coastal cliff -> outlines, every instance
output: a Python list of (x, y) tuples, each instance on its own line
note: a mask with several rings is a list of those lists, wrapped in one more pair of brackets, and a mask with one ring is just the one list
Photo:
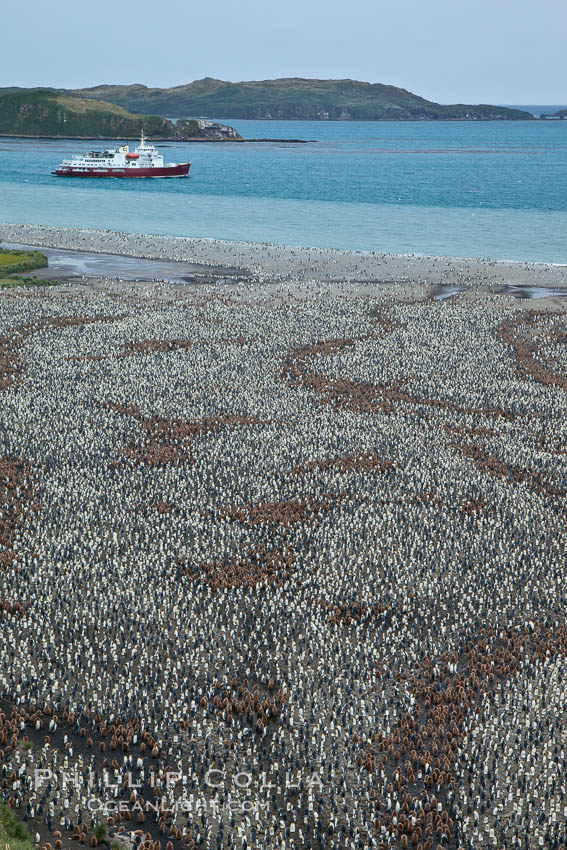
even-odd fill
[(401, 88), (352, 80), (321, 80), (294, 78), (233, 83), (211, 78), (206, 78), (188, 84), (164, 89), (135, 85), (120, 86), (106, 85), (74, 90), (73, 93), (86, 98), (99, 98), (121, 106), (135, 113), (156, 111), (161, 114), (179, 116), (209, 115), (237, 119), (362, 120), (535, 120), (532, 114), (521, 110), (489, 105), (442, 105), (427, 100)]
[(132, 114), (120, 106), (101, 100), (88, 99), (43, 89), (0, 92), (0, 136), (64, 138), (138, 139), (142, 129), (149, 140), (210, 141), (240, 141), (241, 137), (235, 129), (227, 125), (201, 120), (182, 120), (175, 123), (158, 115), (148, 115)]

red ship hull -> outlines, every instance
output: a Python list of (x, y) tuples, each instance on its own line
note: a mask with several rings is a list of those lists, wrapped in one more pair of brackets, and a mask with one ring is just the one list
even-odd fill
[(52, 173), (57, 176), (66, 177), (82, 177), (97, 178), (101, 177), (112, 178), (139, 178), (182, 177), (187, 176), (190, 168), (190, 163), (182, 163), (174, 165), (157, 168), (135, 168), (131, 167), (125, 168), (94, 169), (84, 170), (69, 168), (56, 170)]

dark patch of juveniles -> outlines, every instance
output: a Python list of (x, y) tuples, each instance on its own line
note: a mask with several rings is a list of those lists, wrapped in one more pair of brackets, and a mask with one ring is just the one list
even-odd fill
[(258, 679), (253, 684), (247, 676), (241, 677), (231, 676), (222, 685), (217, 679), (208, 695), (202, 695), (199, 700), (200, 708), (214, 715), (229, 726), (236, 725), (253, 727), (260, 735), (271, 724), (277, 722), (288, 699), (288, 694), (282, 687), (278, 687), (272, 677), (268, 682)]
[(414, 495), (404, 497), (400, 497), (394, 500), (381, 499), (379, 503), (382, 505), (396, 504), (397, 505), (417, 505), (436, 506), (440, 505), (444, 502), (439, 495), (433, 490), (431, 491), (427, 491), (419, 492)]
[(210, 340), (202, 340), (202, 343), (205, 344), (244, 345), (248, 345), (258, 341), (254, 338), (245, 337), (239, 334), (239, 336)]
[(4, 390), (16, 383), (21, 377), (23, 369), (22, 362), (17, 350), (21, 342), (15, 333), (10, 336), (6, 336), (0, 337), (0, 390)]
[[(368, 315), (371, 319), (381, 330), (383, 334), (387, 334), (399, 326), (391, 317), (388, 312), (387, 308), (378, 306), (371, 309)], [(378, 338), (379, 335), (372, 335), (368, 338)]]
[(413, 709), (402, 714), (392, 733), (355, 733), (352, 740), (358, 748), (357, 764), (360, 769), (386, 777), (384, 784), (378, 783), (376, 788), (385, 787), (385, 792), (374, 792), (370, 800), (375, 828), (379, 833), (384, 827), (394, 843), (388, 846), (406, 847), (412, 845), (432, 846), (434, 840), (448, 847), (455, 830), (450, 801), (456, 790), (457, 781), (453, 772), (471, 715), (479, 715), (484, 698), (528, 665), (560, 655), (567, 658), (567, 629), (562, 623), (549, 629), (537, 623), (530, 629), (499, 633), (491, 628), (481, 630), (475, 639), (467, 641), (461, 651), (444, 653), (436, 660), (427, 656), (405, 683), (414, 700)]
[(303, 499), (291, 499), (284, 501), (272, 502), (262, 501), (239, 507), (223, 509), (218, 513), (221, 518), (226, 517), (244, 523), (255, 525), (275, 525), (288, 526), (297, 523), (307, 522), (329, 512), (341, 499), (341, 495), (327, 494), (316, 497), (310, 496)]
[(511, 420), (515, 418), (513, 413), (506, 411), (502, 408), (472, 408), (461, 406), (449, 400), (421, 397), (402, 388), (409, 380), (407, 376), (388, 383), (373, 383), (332, 377), (315, 372), (312, 367), (310, 361), (314, 356), (332, 356), (359, 343), (380, 338), (391, 331), (394, 326), (387, 317), (381, 317), (380, 324), (382, 333), (366, 335), (355, 338), (343, 338), (321, 341), (308, 345), (302, 345), (292, 348), (284, 360), (279, 376), (291, 386), (299, 386), (312, 391), (318, 396), (318, 403), (332, 405), (336, 408), (359, 413), (391, 413), (400, 404), (445, 410), (460, 414), (482, 416)]
[(563, 315), (540, 311), (528, 311), (502, 323), (496, 328), (496, 336), (505, 345), (511, 348), (518, 370), (518, 375), (524, 379), (531, 378), (543, 385), (556, 386), (567, 391), (567, 375), (554, 371), (550, 366), (539, 359), (539, 345), (542, 339), (552, 342), (562, 342), (566, 333), (562, 330), (545, 328), (546, 323), (558, 317), (564, 318)]
[(337, 625), (365, 624), (376, 619), (383, 619), (382, 615), (388, 611), (388, 607), (382, 603), (370, 605), (356, 601), (331, 604), (327, 603), (323, 600), (318, 600), (317, 605), (329, 613), (329, 622)]
[(13, 562), (16, 556), (14, 545), (17, 533), (23, 528), (28, 511), (38, 509), (38, 505), (34, 500), (34, 491), (31, 480), (31, 467), (24, 461), (3, 455), (0, 459), (0, 568), (5, 568)]
[(103, 407), (116, 413), (134, 418), (135, 419), (143, 419), (144, 415), (140, 409), (136, 406), (131, 404), (127, 405), (119, 403), (110, 402), (103, 404)]
[(548, 481), (538, 472), (512, 464), (507, 463), (495, 455), (490, 453), (480, 445), (469, 443), (464, 444), (458, 443), (450, 443), (456, 450), (467, 459), (471, 460), (478, 470), (495, 478), (501, 479), (513, 486), (520, 484), (526, 484), (535, 492), (541, 495), (556, 496), (564, 495), (564, 491)]
[(335, 469), (342, 473), (346, 473), (353, 470), (366, 472), (377, 471), (385, 473), (394, 468), (393, 462), (383, 458), (377, 453), (373, 452), (364, 452), (366, 453), (344, 455), (336, 458), (324, 458), (305, 462), (294, 467), (292, 470), (292, 475), (302, 475), (306, 473), (330, 469)]
[(291, 570), (294, 560), (293, 552), (290, 547), (280, 548), (269, 548), (263, 543), (245, 553), (232, 557), (228, 557), (212, 562), (203, 562), (194, 567), (187, 567), (182, 570), (182, 575), (193, 581), (198, 581), (209, 586), (214, 590), (241, 587), (251, 587), (261, 584), (274, 584), (278, 586), (291, 577)]
[(11, 602), (4, 600), (0, 600), (0, 618), (5, 617), (12, 617), (20, 619), (25, 615), (26, 607), (18, 602)]
[(498, 432), (488, 428), (480, 427), (474, 427), (463, 425), (452, 425), (448, 423), (444, 423), (443, 428), (447, 434), (456, 434), (460, 436), (472, 437), (473, 436), (498, 436)]
[(273, 424), (273, 420), (263, 420), (256, 417), (237, 415), (220, 415), (193, 422), (189, 422), (176, 418), (153, 416), (146, 416), (134, 405), (126, 405), (118, 403), (105, 403), (103, 407), (117, 413), (131, 417), (138, 421), (146, 436), (143, 443), (132, 441), (120, 452), (135, 463), (150, 466), (181, 465), (191, 459), (190, 448), (193, 441), (197, 436), (219, 430), (225, 427), (239, 427), (253, 425)]
[(4, 390), (11, 386), (16, 384), (22, 379), (24, 370), (22, 360), (18, 352), (27, 340), (33, 335), (47, 328), (61, 329), (108, 321), (116, 321), (122, 319), (124, 315), (111, 315), (107, 316), (69, 316), (47, 317), (20, 325), (7, 334), (0, 337), (0, 390)]
[(201, 345), (205, 344), (242, 345), (249, 344), (255, 340), (242, 336), (224, 338), (209, 340), (199, 340), (195, 341), (179, 339), (155, 338), (122, 344), (122, 352), (120, 356), (124, 358), (134, 356), (155, 353), (169, 353), (177, 351), (187, 351), (196, 344)]
[(161, 515), (168, 514), (175, 511), (176, 507), (173, 503), (165, 501), (155, 501), (150, 504), (150, 508), (154, 510)]
[[(174, 850), (192, 846), (190, 830), (184, 835), (176, 825), (173, 811), (160, 803), (176, 768), (167, 766), (161, 736), (151, 732), (138, 717), (71, 710), (41, 703), (22, 703), (17, 705), (0, 702), (0, 765), (12, 756), (17, 746), (28, 745), (54, 753), (79, 754), (99, 776), (108, 771), (115, 777), (116, 785), (130, 792), (129, 805), (105, 814), (103, 821), (107, 825), (109, 839), (123, 837), (143, 821), (143, 831), (136, 830), (144, 840), (143, 846), (156, 850), (163, 835), (167, 833)], [(72, 846), (71, 841), (97, 846), (94, 830), (95, 824), (101, 821), (101, 814), (83, 812), (80, 820), (71, 824), (61, 821), (47, 825), (47, 819), (39, 814), (29, 816), (28, 825), (33, 822), (33, 830), (40, 832), (42, 850), (48, 850)], [(2, 793), (8, 805), (14, 807), (17, 799), (22, 799), (21, 778), (13, 772), (4, 774)], [(132, 783), (139, 781), (141, 770), (134, 771), (126, 761), (127, 756), (143, 762), (143, 770), (152, 774), (143, 783), (143, 795), (132, 798)], [(132, 805), (137, 799), (140, 804), (137, 811), (159, 811), (155, 817), (140, 817)], [(187, 728), (185, 721), (179, 721), (179, 729)]]
[(465, 515), (472, 515), (494, 513), (494, 508), (488, 506), (484, 497), (482, 496), (476, 498), (472, 497), (467, 497), (460, 502), (459, 507), (460, 512)]

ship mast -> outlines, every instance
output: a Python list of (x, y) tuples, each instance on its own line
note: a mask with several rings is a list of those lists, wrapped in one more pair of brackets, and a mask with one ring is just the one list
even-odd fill
[(144, 132), (142, 128), (141, 133), (141, 138), (140, 147), (144, 147), (145, 145), (145, 141)]

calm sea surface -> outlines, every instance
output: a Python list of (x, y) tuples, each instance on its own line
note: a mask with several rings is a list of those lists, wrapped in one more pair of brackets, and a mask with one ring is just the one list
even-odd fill
[(165, 160), (193, 162), (188, 180), (73, 180), (53, 177), (50, 172), (69, 154), (106, 146), (105, 142), (0, 139), (0, 221), (106, 228), (140, 232), (355, 249), (567, 262), (567, 121), (501, 122), (276, 122), (230, 121), (246, 137), (315, 138), (315, 144), (162, 144)]

